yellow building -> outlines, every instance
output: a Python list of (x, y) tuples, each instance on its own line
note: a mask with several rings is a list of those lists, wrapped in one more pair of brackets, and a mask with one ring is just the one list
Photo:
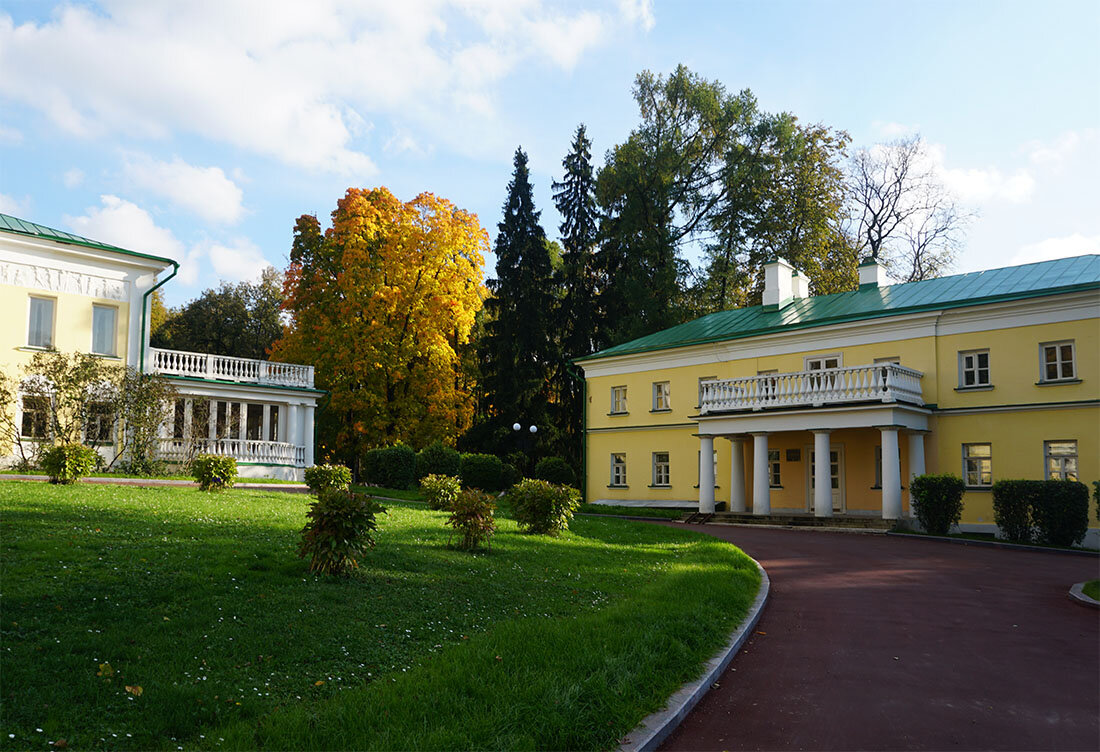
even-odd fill
[(956, 474), (966, 481), (962, 529), (993, 530), (992, 483), (1005, 478), (1072, 478), (1088, 482), (1100, 478), (1100, 256), (1091, 255), (902, 284), (888, 284), (880, 264), (862, 264), (858, 291), (810, 297), (806, 278), (782, 260), (766, 265), (764, 305), (718, 313), (578, 359), (586, 379), (585, 498), (598, 503), (697, 507), (703, 513), (721, 509), (758, 514), (866, 515), (892, 520), (910, 516), (908, 479), (923, 472)]
[[(126, 249), (0, 214), (0, 370), (18, 380), (35, 352), (47, 350), (90, 353), (111, 362), (170, 378), (180, 396), (161, 428), (159, 453), (168, 463), (179, 463), (198, 451), (234, 456), (243, 476), (301, 479), (305, 468), (314, 463), (314, 410), (321, 391), (314, 388), (313, 366), (150, 348), (148, 322), (150, 293), (174, 277), (179, 265), (173, 260)], [(19, 394), (15, 405), (0, 405), (13, 419), (22, 444), (50, 441), (43, 409), (30, 398)], [(103, 435), (102, 440), (93, 440), (108, 463), (115, 457), (119, 437)], [(7, 453), (12, 449), (0, 447), (0, 465), (19, 459)]]

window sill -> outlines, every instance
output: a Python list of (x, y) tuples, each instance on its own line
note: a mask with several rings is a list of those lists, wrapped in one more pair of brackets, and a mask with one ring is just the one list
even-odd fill
[(672, 485), (666, 484), (650, 484), (647, 488), (656, 489), (670, 489)]
[(121, 356), (112, 354), (98, 353), (89, 353), (95, 357), (106, 360), (122, 360)]
[(988, 384), (990, 385), (961, 386), (955, 388), (955, 392), (987, 391), (990, 391), (994, 389), (994, 385)]
[[(874, 485), (870, 487), (870, 490), (881, 491), (883, 486), (879, 485)], [(906, 490), (906, 487), (903, 485), (899, 487), (902, 491)], [(992, 488), (990, 487), (979, 487), (982, 488)]]
[(988, 486), (964, 486), (964, 491), (970, 492), (971, 491), (979, 491), (988, 492), (992, 491), (992, 485)]
[(1035, 383), (1035, 385), (1041, 387), (1074, 384), (1078, 384), (1082, 383), (1082, 380), (1078, 378), (1072, 379), (1044, 380)]
[(784, 487), (781, 485), (770, 485), (769, 488), (771, 490), (777, 490), (775, 489), (782, 490)]
[(661, 409), (652, 409), (648, 412), (653, 413), (671, 413), (673, 409), (669, 408), (663, 408)]
[(630, 487), (627, 485), (608, 485), (607, 488), (610, 489), (627, 489)]
[(29, 345), (25, 345), (14, 348), (19, 351), (40, 352), (51, 352), (56, 350), (52, 347), (45, 347)]
[[(692, 486), (694, 489), (698, 489), (701, 487), (697, 484), (696, 484)], [(720, 489), (720, 486), (716, 484), (714, 487), (716, 489)]]
[(605, 415), (609, 416), (622, 416), (629, 415), (629, 411), (624, 411), (622, 412), (610, 412)]

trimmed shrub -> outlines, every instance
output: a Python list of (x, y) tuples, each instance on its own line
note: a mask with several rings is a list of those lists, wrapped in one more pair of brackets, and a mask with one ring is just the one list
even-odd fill
[(451, 513), (447, 523), (461, 537), (456, 546), (463, 550), (472, 551), (478, 548), (482, 542), (489, 543), (496, 530), (494, 512), (496, 506), (490, 494), (475, 489), (467, 489), (458, 494), (451, 507)]
[(446, 475), (430, 474), (421, 479), (420, 486), (428, 506), (431, 510), (450, 510), (461, 492), (461, 486), (458, 477)]
[(912, 501), (914, 514), (926, 532), (935, 535), (945, 535), (960, 521), (963, 507), (962, 501), (965, 485), (961, 478), (950, 474), (941, 475), (923, 475), (913, 478), (910, 484), (910, 497)]
[(51, 447), (43, 453), (40, 463), (41, 467), (48, 475), (50, 483), (57, 484), (71, 484), (94, 471), (100, 459), (100, 455), (94, 449), (78, 443), (71, 443)]
[(407, 489), (414, 487), (416, 480), (416, 453), (409, 446), (398, 444), (393, 446), (369, 450), (364, 456), (362, 468), (366, 483), (388, 488)]
[(535, 466), (533, 475), (537, 479), (544, 480), (553, 484), (573, 486), (576, 482), (576, 475), (573, 469), (567, 461), (559, 457), (547, 457), (540, 460)]
[(237, 463), (234, 457), (208, 454), (199, 454), (191, 461), (191, 473), (200, 484), (201, 491), (219, 491), (233, 486), (237, 473)]
[(1032, 539), (1033, 523), (1031, 514), (1032, 498), (1038, 489), (1033, 485), (1036, 481), (1016, 480), (1000, 480), (993, 484), (992, 493), (995, 521), (1005, 539), (1017, 543), (1030, 543)]
[(307, 513), (309, 520), (302, 530), (302, 537), (298, 554), (299, 558), (310, 557), (310, 571), (317, 574), (342, 575), (359, 566), (359, 561), (375, 543), (372, 533), (377, 530), (376, 514), (385, 512), (384, 508), (366, 494), (324, 487), (320, 492)]
[(495, 492), (502, 489), (503, 462), (496, 456), (489, 454), (480, 454), (471, 453), (461, 455), (460, 477), (464, 486), (490, 492)]
[(350, 469), (342, 465), (323, 464), (306, 468), (304, 475), (306, 483), (312, 493), (316, 494), (325, 489), (348, 490), (352, 481), (352, 477)]
[(1097, 520), (1100, 521), (1100, 480), (1091, 482), (1093, 483), (1093, 497), (1096, 504), (1096, 512)]
[(459, 476), (461, 468), (461, 454), (456, 450), (445, 445), (441, 441), (436, 441), (421, 450), (416, 456), (415, 472), (417, 480), (429, 475)]
[(1061, 480), (1034, 481), (1040, 485), (1038, 492), (1032, 498), (1032, 520), (1036, 529), (1038, 542), (1051, 545), (1068, 547), (1080, 543), (1088, 532), (1088, 519), (1089, 495), (1086, 485), (1077, 481)]
[(524, 479), (507, 491), (507, 500), (520, 527), (529, 533), (555, 535), (568, 528), (569, 523), (580, 502), (580, 494), (576, 489), (536, 479)]
[(516, 465), (509, 462), (503, 462), (501, 476), (501, 488), (509, 488), (519, 482), (522, 478), (521, 474)]

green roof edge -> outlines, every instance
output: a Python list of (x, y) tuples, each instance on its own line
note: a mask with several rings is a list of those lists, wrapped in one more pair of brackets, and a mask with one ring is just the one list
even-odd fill
[(806, 329), (853, 321), (890, 317), (935, 310), (970, 307), (992, 303), (1041, 297), (1100, 288), (1100, 282), (1089, 282), (1062, 287), (1005, 294), (945, 303), (935, 303), (864, 314), (856, 314), (770, 327), (741, 334), (728, 334), (661, 345), (656, 345), (619, 353), (606, 354), (596, 353), (576, 358), (569, 362), (579, 363), (594, 360), (601, 360), (725, 341), (761, 336), (789, 330)]
[(138, 252), (90, 239), (6, 214), (0, 212), (0, 218), (8, 219), (46, 231), (41, 233), (23, 231), (9, 227), (0, 226), (0, 231), (59, 243), (84, 247), (127, 255), (161, 262), (167, 265), (178, 264), (174, 259)]

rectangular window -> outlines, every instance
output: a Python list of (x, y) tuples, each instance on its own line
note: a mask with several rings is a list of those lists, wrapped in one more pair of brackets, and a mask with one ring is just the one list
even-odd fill
[(670, 473), (669, 452), (654, 452), (652, 455), (652, 484), (655, 486), (670, 486)]
[(805, 370), (818, 370), (838, 368), (841, 366), (841, 356), (838, 354), (834, 355), (807, 357), (805, 360)]
[(780, 450), (776, 449), (768, 451), (769, 479), (771, 488), (778, 488), (782, 487), (780, 465)]
[(1045, 343), (1041, 345), (1041, 382), (1047, 382), (1076, 379), (1075, 358), (1075, 346), (1073, 341), (1063, 341), (1065, 342)]
[(626, 487), (626, 457), (625, 453), (612, 453), (611, 458), (610, 487)]
[(176, 439), (184, 439), (186, 407), (186, 403), (184, 399), (176, 399), (174, 404), (172, 430), (172, 436)]
[(1061, 441), (1044, 441), (1045, 464), (1046, 472), (1045, 477), (1049, 480), (1070, 480), (1079, 481), (1078, 471), (1077, 440), (1063, 440)]
[(49, 421), (50, 406), (48, 397), (32, 396), (24, 396), (22, 400), (21, 437), (32, 439), (46, 439)]
[(87, 423), (85, 427), (85, 440), (94, 443), (111, 443), (113, 439), (113, 430), (114, 416), (110, 405), (106, 403), (92, 403), (88, 405), (87, 418)]
[(117, 309), (111, 306), (93, 305), (93, 322), (92, 353), (112, 356), (116, 354), (116, 331)]
[(53, 347), (54, 299), (48, 298), (30, 297), (29, 319), (27, 345), (31, 347), (49, 348)]
[(959, 353), (959, 388), (966, 388), (987, 386), (991, 385), (988, 349)]
[(882, 484), (882, 449), (881, 445), (876, 445), (874, 450), (875, 466), (875, 480), (873, 488), (881, 488)]
[(210, 430), (209, 426), (211, 411), (211, 401), (205, 400), (194, 399), (192, 405), (191, 436), (195, 439), (206, 439), (210, 438)]
[(963, 470), (966, 487), (992, 487), (992, 469), (991, 444), (983, 443), (979, 444), (963, 444)]
[(671, 410), (670, 393), (670, 386), (669, 382), (653, 382), (652, 407), (652, 411), (666, 411)]
[(269, 429), (268, 441), (279, 441), (279, 432), (278, 428), (279, 422), (279, 406), (275, 405), (270, 406)]
[(887, 357), (883, 357), (875, 358), (873, 361), (874, 364), (895, 364), (900, 365), (900, 356), (889, 356)]
[(616, 386), (611, 388), (611, 414), (621, 414), (627, 412), (627, 386)]
[(696, 408), (701, 408), (703, 403), (703, 382), (718, 380), (716, 376), (707, 376), (705, 377), (699, 377), (698, 382), (698, 399)]
[(246, 434), (245, 438), (249, 440), (262, 440), (263, 414), (263, 404), (248, 403), (247, 405), (246, 424)]

